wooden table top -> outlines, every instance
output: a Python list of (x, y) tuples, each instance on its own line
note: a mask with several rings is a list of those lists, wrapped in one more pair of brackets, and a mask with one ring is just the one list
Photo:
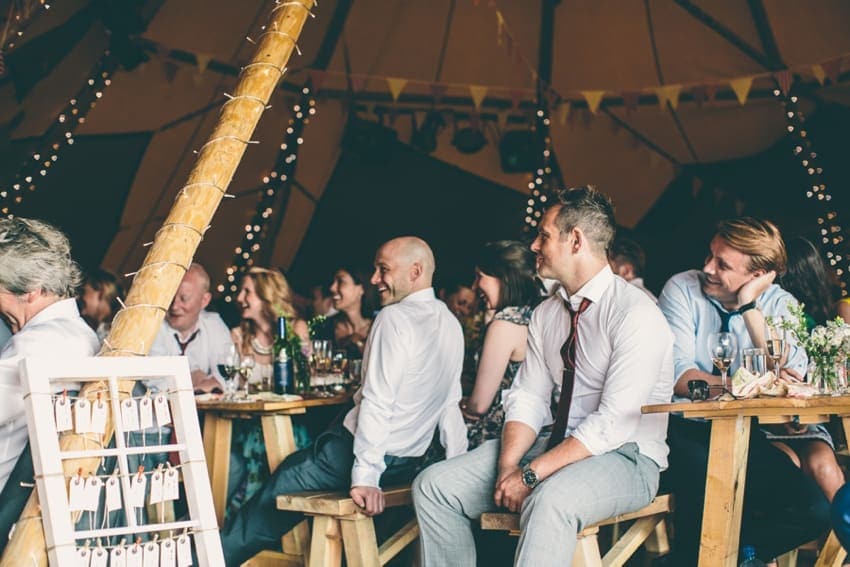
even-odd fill
[(769, 419), (773, 421), (780, 421), (789, 416), (812, 417), (835, 414), (840, 415), (850, 415), (850, 394), (840, 396), (817, 396), (805, 399), (782, 397), (763, 397), (724, 401), (719, 400), (646, 405), (642, 407), (642, 414), (680, 412), (686, 417), (700, 417), (709, 418), (742, 415)]
[(341, 405), (349, 401), (353, 397), (353, 392), (347, 392), (329, 397), (311, 397), (295, 400), (254, 400), (250, 401), (244, 400), (229, 401), (219, 400), (196, 400), (196, 405), (199, 411), (232, 412), (271, 412), (325, 406)]

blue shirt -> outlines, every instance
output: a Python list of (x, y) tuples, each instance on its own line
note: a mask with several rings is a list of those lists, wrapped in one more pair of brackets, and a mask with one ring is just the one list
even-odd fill
[[(673, 276), (664, 286), (658, 304), (675, 336), (674, 353), (675, 376), (677, 381), (688, 370), (695, 368), (708, 373), (712, 373), (713, 365), (708, 347), (709, 336), (720, 329), (721, 319), (718, 309), (728, 312), (716, 300), (705, 295), (702, 290), (701, 271), (691, 270)], [(765, 317), (791, 317), (788, 306), (797, 304), (796, 298), (776, 284), (772, 285), (757, 298), (757, 305)], [(754, 347), (742, 315), (735, 315), (730, 318), (729, 329), (736, 337), (739, 350), (729, 370), (730, 377), (741, 364), (740, 349)], [(789, 333), (790, 351), (785, 366), (805, 375), (808, 361), (804, 348), (797, 345)]]

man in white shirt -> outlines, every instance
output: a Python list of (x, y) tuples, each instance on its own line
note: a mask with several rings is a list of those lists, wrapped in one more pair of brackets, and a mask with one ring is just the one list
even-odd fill
[[(612, 273), (605, 254), (615, 232), (612, 206), (608, 198), (589, 187), (565, 191), (543, 216), (538, 235), (531, 247), (537, 254), (539, 275), (558, 280), (562, 288), (536, 308), (530, 322), (527, 355), (505, 400), (506, 418), (501, 440), (488, 441), (470, 453), (429, 467), (414, 481), (413, 494), (419, 526), (424, 566), (476, 565), (472, 526), (482, 513), (502, 507), (521, 514), (522, 529), (514, 564), (541, 566), (570, 564), (580, 527), (646, 506), (656, 494), (660, 471), (667, 466), (666, 415), (641, 415), (643, 404), (668, 402), (672, 393), (672, 335), (660, 311), (647, 296)], [(559, 408), (551, 434), (542, 428), (554, 421), (549, 405), (555, 392)]]
[(458, 406), (461, 396), (460, 378), (463, 355), (463, 338), (460, 325), (444, 303), (436, 299), (432, 285), (435, 262), (430, 246), (417, 237), (401, 237), (387, 242), (377, 252), (371, 284), (376, 285), (383, 308), (375, 318), (364, 350), (363, 385), (354, 397), (355, 406), (345, 417), (343, 424), (337, 423), (318, 437), (313, 445), (288, 457), (273, 474), (264, 487), (243, 507), (221, 533), (227, 565), (237, 565), (264, 549), (278, 547), (281, 536), (302, 520), (301, 514), (278, 511), (274, 503), (277, 495), (303, 491), (350, 489), (351, 498), (370, 516), (384, 510), (382, 486), (409, 482), (415, 475), (438, 427), (441, 441), (450, 457), (466, 451), (466, 429)]
[(219, 315), (205, 310), (211, 299), (209, 275), (200, 264), (193, 263), (184, 276), (149, 352), (150, 356), (175, 356), (184, 355), (188, 358), (194, 390), (198, 391), (209, 392), (215, 389), (223, 389), (223, 378), (218, 372), (216, 367), (226, 354), (233, 343), (229, 330)]
[(657, 303), (658, 299), (644, 284), (643, 273), (645, 266), (645, 253), (641, 246), (636, 242), (632, 240), (624, 238), (616, 238), (609, 251), (609, 262), (614, 273), (618, 275), (648, 295), (653, 301)]
[[(5, 546), (9, 529), (18, 518), (31, 489), (20, 487), (21, 482), (33, 483), (32, 460), (27, 447), (28, 438), (19, 368), (20, 361), (27, 356), (47, 356), (64, 359), (94, 356), (99, 346), (96, 335), (79, 315), (74, 295), (81, 279), (79, 269), (71, 258), (69, 241), (59, 230), (41, 221), (16, 218), (0, 220), (0, 315), (9, 326), (13, 334), (0, 353), (0, 492), (0, 554)], [(80, 389), (78, 383), (57, 384), (59, 391)]]

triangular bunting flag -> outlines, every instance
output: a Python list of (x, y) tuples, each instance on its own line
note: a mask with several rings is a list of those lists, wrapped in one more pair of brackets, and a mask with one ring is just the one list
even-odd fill
[(773, 74), (779, 88), (783, 95), (788, 95), (793, 81), (793, 73), (789, 70), (784, 70)]
[(179, 69), (178, 65), (171, 61), (163, 61), (161, 65), (164, 74), (166, 79), (169, 84), (173, 82)]
[(425, 121), (427, 114), (425, 111), (415, 111), (413, 114), (415, 122), (415, 127), (419, 129)]
[(316, 69), (309, 69), (308, 71), (314, 92), (317, 93), (321, 89), (327, 75), (324, 71)]
[(523, 98), (524, 92), (520, 90), (511, 90), (510, 95), (512, 108), (517, 108)]
[(196, 59), (196, 63), (198, 68), (199, 73), (204, 73), (207, 68), (209, 63), (211, 60), (211, 56), (207, 54), (201, 53), (196, 53), (195, 55)]
[(735, 93), (740, 104), (743, 105), (746, 103), (749, 93), (753, 83), (753, 76), (748, 77), (744, 77), (731, 80), (730, 85)]
[(505, 22), (502, 13), (498, 10), (496, 10), (497, 26), (497, 45), (502, 46), (503, 44), (503, 36), (504, 26)]
[(386, 80), (394, 102), (398, 102), (397, 101), (400, 95), (407, 83), (407, 79), (387, 77)]
[(666, 85), (668, 86), (663, 86), (656, 89), (656, 93), (658, 98), (659, 104), (663, 110), (666, 110), (668, 102), (673, 110), (677, 109), (681, 89), (681, 85)]
[(627, 114), (637, 110), (640, 96), (640, 92), (632, 91), (628, 92), (623, 92), (622, 95), (624, 107)]
[(469, 85), (469, 89), (476, 111), (480, 111), (482, 103), (488, 91), (488, 87), (484, 86), (474, 85)]
[(821, 64), (822, 67), (827, 77), (833, 85), (837, 83), (840, 72), (841, 62), (841, 58), (835, 58)]
[(815, 77), (821, 85), (824, 85), (826, 77), (826, 72), (820, 64), (816, 64), (812, 66), (812, 72)]
[(715, 102), (716, 95), (718, 88), (718, 84), (710, 84), (704, 86), (705, 92), (705, 101), (710, 104)]
[(362, 76), (353, 76), (353, 74), (350, 78), (352, 91), (357, 92), (362, 91), (365, 86), (366, 81), (368, 77)]
[(509, 112), (505, 110), (506, 111), (499, 111), (497, 114), (497, 123), (500, 130), (503, 131), (506, 129), (508, 121)]
[(565, 126), (570, 113), (571, 107), (571, 102), (567, 100), (562, 100), (559, 104), (557, 108), (557, 113), (558, 121), (561, 126)]
[(594, 114), (597, 112), (604, 96), (605, 91), (601, 90), (596, 90), (594, 91), (581, 91), (582, 96), (584, 97), (588, 105), (589, 110)]

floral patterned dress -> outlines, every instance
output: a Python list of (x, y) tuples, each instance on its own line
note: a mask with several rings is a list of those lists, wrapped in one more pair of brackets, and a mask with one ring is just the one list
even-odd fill
[[(522, 361), (512, 361), (508, 363), (492, 405), (484, 415), (476, 421), (467, 423), (469, 447), (470, 450), (478, 446), (487, 440), (499, 438), (504, 424), (505, 414), (502, 404), (502, 391), (510, 388)], [(530, 321), (533, 309), (529, 306), (518, 307), (514, 306), (509, 306), (502, 309), (495, 314), (493, 320), (504, 320), (519, 325), (528, 326)], [(486, 328), (477, 350), (479, 358), (483, 347), (483, 338), (486, 334)]]

